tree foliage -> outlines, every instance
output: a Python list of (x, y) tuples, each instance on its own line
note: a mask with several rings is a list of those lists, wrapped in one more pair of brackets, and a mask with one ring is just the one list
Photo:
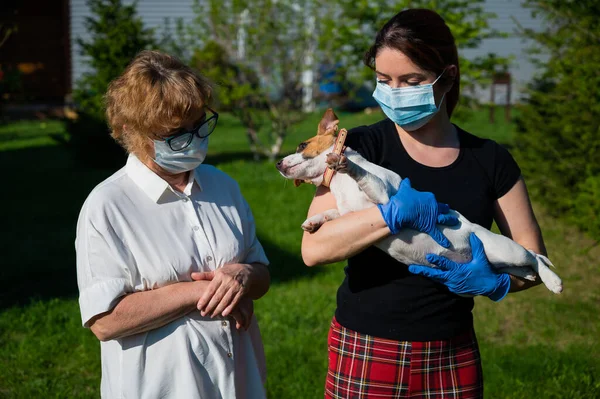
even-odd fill
[(264, 99), (269, 97), (261, 86), (259, 79), (252, 69), (233, 62), (227, 57), (227, 52), (216, 41), (209, 41), (199, 50), (194, 53), (191, 59), (191, 64), (212, 80), (217, 83), (218, 87), (217, 95), (219, 99), (219, 105), (221, 109), (230, 112), (237, 117), (245, 128), (251, 150), (257, 160), (260, 155), (274, 156), (279, 151), (271, 152), (264, 145), (260, 139), (258, 133), (267, 120), (269, 104)]
[(545, 20), (545, 29), (540, 32), (525, 30), (523, 34), (535, 41), (533, 52), (542, 68), (542, 73), (530, 88), (528, 103), (521, 114), (517, 139), (519, 160), (534, 195), (543, 200), (554, 214), (565, 216), (596, 238), (600, 239), (600, 154), (600, 18), (600, 2), (593, 0), (562, 1), (558, 0), (527, 1), (534, 15)]
[(85, 19), (85, 28), (90, 34), (90, 39), (77, 38), (76, 40), (87, 69), (78, 82), (74, 95), (75, 102), (88, 113), (103, 119), (103, 108), (102, 99), (110, 81), (117, 77), (139, 51), (155, 46), (154, 34), (152, 30), (144, 28), (142, 20), (136, 14), (136, 4), (126, 5), (120, 0), (89, 0), (88, 5), (93, 16)]
[(505, 37), (506, 33), (491, 29), (488, 20), (495, 18), (495, 14), (485, 11), (485, 0), (339, 0), (332, 5), (333, 9), (328, 12), (329, 17), (325, 22), (325, 32), (320, 37), (319, 47), (324, 54), (332, 54), (351, 67), (346, 69), (340, 79), (358, 81), (372, 78), (372, 72), (362, 65), (363, 55), (372, 44), (378, 30), (395, 14), (405, 8), (426, 8), (434, 10), (440, 14), (449, 27), (455, 39), (459, 52), (459, 60), (461, 72), (461, 103), (472, 104), (475, 99), (469, 97), (469, 90), (477, 85), (488, 85), (494, 73), (507, 70), (510, 58), (498, 56), (491, 51), (487, 55), (469, 59), (461, 56), (461, 50), (478, 48), (485, 39)]
[(126, 5), (120, 0), (88, 0), (88, 5), (93, 16), (85, 18), (85, 27), (90, 35), (90, 39), (76, 38), (87, 69), (76, 85), (73, 95), (79, 116), (75, 121), (68, 121), (67, 128), (70, 138), (67, 144), (73, 151), (76, 158), (82, 161), (99, 165), (120, 163), (123, 153), (110, 137), (105, 120), (103, 98), (109, 83), (120, 74), (139, 51), (155, 46), (153, 30), (144, 28), (142, 21), (136, 14), (136, 4)]
[(299, 119), (302, 97), (302, 86), (301, 77), (304, 71), (313, 67), (305, 61), (312, 56), (315, 30), (307, 29), (306, 21), (315, 17), (311, 1), (304, 2), (302, 7), (289, 1), (265, 0), (230, 1), (209, 0), (196, 2), (194, 9), (196, 17), (190, 34), (201, 39), (201, 45), (191, 58), (191, 64), (216, 83), (218, 97), (222, 106), (233, 113), (245, 125), (250, 146), (256, 157), (263, 155), (273, 159), (279, 154), (287, 132), (291, 125)]
[[(303, 106), (303, 88), (315, 85), (315, 80), (307, 80), (307, 72), (315, 74), (320, 65), (339, 66), (336, 79), (348, 86), (360, 87), (368, 79), (372, 79), (372, 72), (363, 65), (361, 58), (372, 42), (378, 29), (397, 12), (406, 7), (427, 7), (438, 11), (450, 25), (460, 49), (477, 47), (483, 39), (502, 36), (488, 26), (488, 19), (495, 16), (484, 11), (482, 0), (341, 0), (334, 2), (311, 0), (300, 2), (288, 0), (208, 0), (196, 2), (192, 37), (196, 37), (201, 44), (192, 58), (194, 65), (216, 82), (221, 102), (232, 110), (247, 128), (249, 141), (254, 152), (274, 157), (279, 152), (287, 130)], [(509, 59), (490, 55), (472, 60), (461, 58), (462, 84), (466, 87), (489, 82), (494, 71), (506, 68)], [(257, 133), (261, 127), (269, 132), (268, 140), (261, 142)]]

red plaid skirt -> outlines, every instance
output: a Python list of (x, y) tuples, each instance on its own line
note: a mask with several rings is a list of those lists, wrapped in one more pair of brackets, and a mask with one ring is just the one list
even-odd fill
[(453, 399), (483, 398), (483, 377), (478, 346), (473, 330), (449, 340), (424, 342), (395, 341), (361, 334), (343, 327), (333, 318), (328, 338), (329, 354), (329, 365), (325, 389), (325, 399), (400, 398)]

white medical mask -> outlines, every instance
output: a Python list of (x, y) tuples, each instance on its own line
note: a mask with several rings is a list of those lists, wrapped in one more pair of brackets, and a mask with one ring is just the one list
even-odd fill
[(165, 141), (154, 140), (155, 154), (154, 162), (170, 173), (181, 173), (193, 170), (199, 166), (205, 160), (208, 148), (208, 137), (202, 138), (194, 135), (191, 143), (185, 149), (178, 151), (173, 151)]
[[(373, 94), (374, 99), (378, 102), (386, 116), (406, 131), (413, 131), (418, 129), (425, 125), (441, 109), (436, 105), (434, 95), (433, 86), (440, 78), (444, 74), (445, 69), (433, 83), (415, 86), (396, 88), (392, 88), (386, 84), (378, 82), (375, 90)], [(440, 106), (443, 102), (444, 95), (440, 101)]]

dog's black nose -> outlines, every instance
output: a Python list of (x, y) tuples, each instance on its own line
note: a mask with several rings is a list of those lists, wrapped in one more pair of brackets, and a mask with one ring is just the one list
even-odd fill
[(283, 161), (284, 160), (281, 160), (277, 162), (276, 166), (278, 169), (281, 165)]

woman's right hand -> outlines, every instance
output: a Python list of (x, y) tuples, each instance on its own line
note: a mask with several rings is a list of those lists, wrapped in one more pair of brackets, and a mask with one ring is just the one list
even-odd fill
[[(253, 300), (246, 296), (242, 296), (235, 306), (234, 306), (229, 314), (236, 322), (236, 327), (238, 330), (242, 328), (245, 330), (249, 329), (254, 311)], [(201, 289), (200, 293), (204, 294), (209, 287), (210, 281), (212, 281), (212, 274), (207, 275), (202, 277), (209, 279), (207, 280), (199, 280), (199, 273), (193, 274), (194, 281), (194, 285), (199, 285)], [(196, 306), (198, 299), (194, 299), (194, 305)]]
[(392, 234), (397, 234), (401, 228), (409, 228), (429, 234), (437, 243), (446, 248), (450, 247), (450, 243), (448, 240), (437, 227), (437, 224), (441, 224), (451, 226), (458, 224), (458, 217), (448, 214), (450, 210), (448, 204), (438, 203), (434, 195), (429, 192), (422, 192), (412, 189), (409, 178), (405, 178), (401, 182), (400, 186), (396, 194), (394, 194), (386, 204), (379, 204), (378, 207), (384, 220)]

